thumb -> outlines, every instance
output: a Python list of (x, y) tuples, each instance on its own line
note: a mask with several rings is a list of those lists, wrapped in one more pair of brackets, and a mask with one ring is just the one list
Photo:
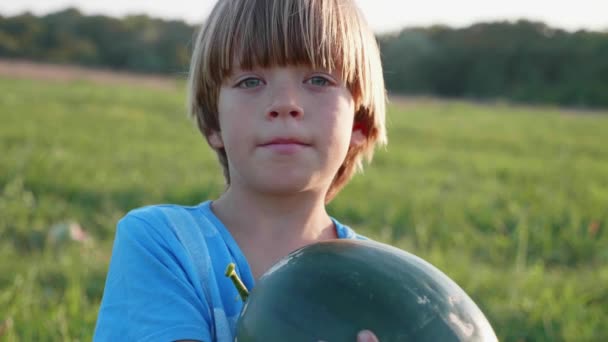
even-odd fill
[(379, 342), (377, 338), (371, 331), (367, 330), (363, 330), (359, 332), (357, 336), (357, 342)]

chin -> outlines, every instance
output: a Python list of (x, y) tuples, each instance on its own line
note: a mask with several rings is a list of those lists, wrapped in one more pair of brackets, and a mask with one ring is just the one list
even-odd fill
[(305, 191), (309, 189), (307, 186), (298, 184), (289, 184), (281, 183), (279, 184), (275, 183), (273, 184), (267, 184), (263, 186), (259, 187), (260, 192), (280, 196), (285, 196), (300, 193)]
[(260, 192), (277, 196), (287, 196), (305, 192), (309, 191), (315, 188), (310, 179), (276, 179), (270, 179), (263, 182), (258, 183), (256, 187)]

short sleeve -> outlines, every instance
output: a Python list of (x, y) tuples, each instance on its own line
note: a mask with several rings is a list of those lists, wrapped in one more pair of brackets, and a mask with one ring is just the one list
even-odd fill
[(172, 234), (170, 229), (163, 229), (162, 223), (140, 217), (132, 213), (124, 217), (118, 224), (107, 278), (94, 336), (94, 341), (171, 341), (183, 339), (206, 341), (211, 341), (211, 320), (210, 307), (200, 288), (194, 269), (178, 239)]

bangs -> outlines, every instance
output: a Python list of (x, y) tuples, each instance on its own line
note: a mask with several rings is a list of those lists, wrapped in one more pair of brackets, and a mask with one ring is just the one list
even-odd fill
[(220, 25), (215, 25), (217, 29), (213, 38), (208, 40), (211, 44), (208, 51), (215, 51), (207, 61), (209, 65), (203, 67), (213, 81), (220, 84), (230, 74), (234, 67), (249, 69), (256, 67), (265, 67), (295, 65), (305, 65), (338, 73), (347, 85), (352, 85), (356, 75), (361, 75), (362, 57), (362, 37), (354, 34), (361, 31), (358, 13), (350, 6), (341, 6), (340, 1), (306, 0), (234, 0), (225, 1), (220, 11), (229, 14)]

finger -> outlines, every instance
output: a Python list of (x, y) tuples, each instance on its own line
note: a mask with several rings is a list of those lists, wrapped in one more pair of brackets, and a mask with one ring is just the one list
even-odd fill
[(357, 336), (357, 342), (379, 342), (379, 340), (377, 338), (371, 331), (367, 330), (362, 330), (364, 331), (360, 331)]

